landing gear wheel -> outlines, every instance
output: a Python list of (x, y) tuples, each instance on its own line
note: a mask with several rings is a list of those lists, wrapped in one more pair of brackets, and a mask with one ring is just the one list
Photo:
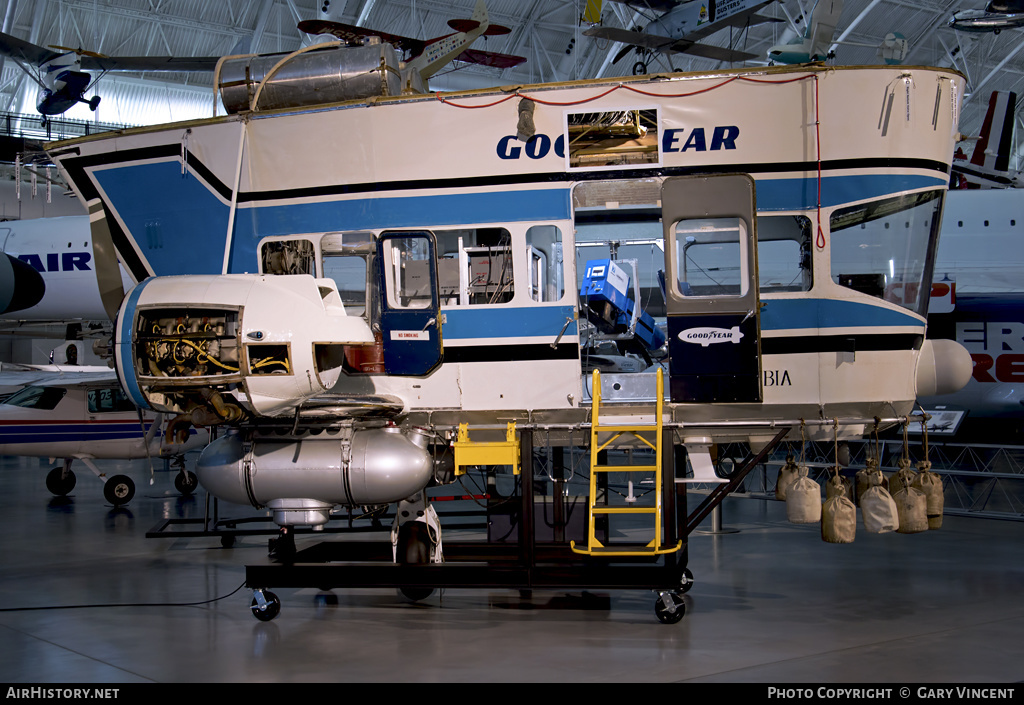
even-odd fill
[(633, 69), (633, 75), (643, 75), (647, 73), (648, 69), (646, 62), (639, 61), (634, 64)]
[(186, 471), (178, 473), (174, 479), (174, 485), (176, 490), (183, 495), (189, 496), (194, 492), (198, 485), (198, 479), (195, 473)]
[(55, 467), (47, 474), (46, 481), (46, 488), (53, 494), (57, 496), (65, 496), (71, 492), (76, 484), (76, 477), (74, 473), (69, 470), (65, 477), (62, 467)]
[[(424, 522), (416, 521), (410, 521), (400, 527), (397, 546), (397, 558), (400, 565), (422, 565), (430, 562), (431, 544), (429, 533), (429, 528)], [(409, 600), (415, 602), (423, 600), (430, 596), (433, 592), (433, 588), (413, 586), (404, 586), (399, 588), (400, 592)]]
[(669, 624), (675, 624), (682, 620), (685, 613), (685, 605), (681, 595), (674, 592), (664, 592), (659, 595), (654, 607), (656, 616), (662, 623)]
[(684, 594), (688, 592), (692, 587), (694, 582), (694, 578), (692, 573), (687, 567), (682, 574), (680, 592)]
[(134, 497), (135, 491), (135, 486), (133, 481), (128, 477), (124, 475), (115, 475), (106, 482), (103, 490), (105, 499), (116, 507), (120, 506), (129, 502)]
[(267, 623), (272, 620), (279, 614), (281, 607), (281, 601), (273, 592), (265, 591), (255, 591), (263, 595), (263, 604), (255, 593), (251, 605), (252, 614), (259, 620)]

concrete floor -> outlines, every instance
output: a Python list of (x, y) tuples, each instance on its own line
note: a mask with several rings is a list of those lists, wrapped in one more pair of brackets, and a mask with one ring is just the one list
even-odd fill
[[(729, 497), (719, 517), (732, 533), (691, 535), (688, 550), (695, 584), (685, 596), (686, 617), (676, 625), (661, 624), (653, 614), (654, 594), (647, 590), (589, 592), (448, 589), (416, 605), (399, 599), (394, 589), (274, 589), (283, 602), (280, 615), (271, 622), (256, 621), (250, 609), (252, 592), (244, 586), (246, 564), (267, 561), (267, 536), (247, 536), (225, 549), (218, 538), (145, 537), (164, 518), (203, 516), (205, 495), (183, 498), (173, 490), (173, 474), (159, 467), (150, 486), (147, 462), (98, 464), (109, 473), (126, 470), (138, 484), (137, 496), (124, 508), (115, 509), (103, 499), (101, 482), (77, 465), (78, 484), (68, 500), (53, 499), (44, 486), (47, 465), (36, 459), (0, 457), (0, 518), (5, 532), (0, 558), (0, 683), (400, 682), (690, 682), (799, 683), (1010, 683), (1024, 680), (1024, 560), (1024, 523), (947, 516), (940, 530), (911, 535), (859, 533), (851, 545), (823, 543), (818, 527), (787, 523), (784, 503)], [(221, 506), (221, 516), (252, 516), (251, 510)], [(299, 537), (299, 547), (319, 539)]]

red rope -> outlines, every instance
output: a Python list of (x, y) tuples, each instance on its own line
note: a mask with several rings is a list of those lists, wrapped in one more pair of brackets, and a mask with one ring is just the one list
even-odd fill
[(818, 88), (819, 88), (818, 76), (814, 74), (815, 102), (814, 100), (815, 114), (816, 140), (817, 170), (817, 234), (815, 243), (819, 250), (824, 249), (826, 242), (822, 227), (821, 219), (822, 169), (820, 127), (819, 96)]
[(618, 90), (623, 89), (646, 96), (660, 98), (679, 98), (690, 97), (715, 90), (735, 81), (742, 81), (766, 84), (784, 84), (807, 80), (813, 78), (817, 82), (817, 75), (805, 75), (789, 79), (777, 80), (760, 79), (743, 76), (734, 76), (726, 79), (718, 84), (690, 92), (667, 94), (645, 91), (627, 84), (618, 84), (599, 94), (578, 100), (565, 102), (547, 101), (520, 93), (518, 90), (500, 99), (489, 103), (477, 105), (467, 105), (456, 103), (442, 96), (440, 92), (435, 92), (436, 99), (446, 105), (467, 109), (472, 109), (492, 107), (516, 97), (521, 97), (543, 105), (554, 106), (571, 106), (587, 103), (604, 97)]

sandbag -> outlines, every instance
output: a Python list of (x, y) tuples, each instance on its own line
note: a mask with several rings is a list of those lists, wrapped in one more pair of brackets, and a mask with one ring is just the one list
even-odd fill
[(909, 459), (904, 458), (899, 460), (898, 464), (899, 468), (888, 480), (888, 489), (890, 493), (894, 498), (901, 490), (912, 485), (916, 472), (911, 468)]
[(803, 524), (816, 523), (820, 521), (822, 505), (821, 498), (821, 489), (818, 483), (807, 477), (808, 468), (799, 467), (800, 477), (790, 485), (787, 491), (786, 507), (788, 520), (792, 523)]
[(800, 477), (799, 468), (795, 462), (792, 455), (787, 456), (786, 463), (780, 468), (776, 484), (775, 494), (777, 500), (786, 500), (786, 493), (789, 487)]
[(896, 503), (886, 489), (880, 485), (875, 485), (866, 489), (860, 499), (861, 514), (865, 529), (870, 533), (887, 533), (896, 531), (899, 526), (899, 517)]
[(906, 534), (923, 532), (928, 530), (927, 510), (927, 500), (923, 492), (909, 485), (892, 496), (896, 504), (899, 521), (897, 532)]
[(884, 489), (888, 490), (888, 482), (884, 475), (879, 468), (877, 459), (869, 458), (864, 469), (857, 472), (855, 476), (856, 494), (856, 503), (859, 505), (865, 492), (871, 487), (880, 486)]
[(821, 534), (824, 541), (831, 543), (853, 543), (856, 532), (856, 520), (857, 510), (853, 502), (844, 494), (838, 494), (824, 501), (822, 506), (821, 527)]
[(928, 528), (932, 530), (941, 528), (943, 516), (944, 496), (942, 481), (939, 475), (930, 471), (931, 463), (927, 461), (920, 461), (917, 465), (918, 471), (912, 483), (913, 487), (923, 492), (926, 498), (926, 509)]
[(836, 473), (832, 475), (826, 484), (826, 499), (830, 499), (835, 496), (845, 496), (852, 502), (854, 497), (852, 485), (850, 480)]

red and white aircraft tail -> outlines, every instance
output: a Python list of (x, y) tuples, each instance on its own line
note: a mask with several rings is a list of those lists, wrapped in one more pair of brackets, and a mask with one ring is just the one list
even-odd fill
[(1013, 147), (1013, 132), (1016, 108), (1016, 93), (996, 90), (991, 96), (980, 136), (969, 160), (959, 147), (954, 155), (952, 188), (1004, 188), (1022, 186), (1024, 182), (1018, 172), (1010, 168), (1010, 159)]

